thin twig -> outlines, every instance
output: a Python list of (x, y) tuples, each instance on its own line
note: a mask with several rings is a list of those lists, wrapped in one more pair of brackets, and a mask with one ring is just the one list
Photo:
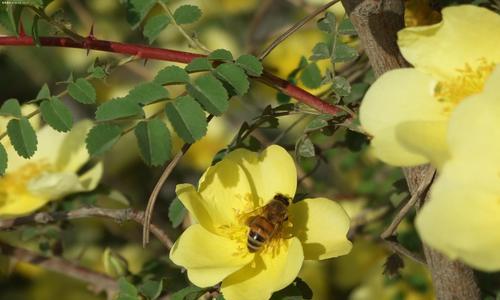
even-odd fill
[(84, 42), (85, 38), (82, 36), (71, 30), (64, 25), (50, 17), (45, 12), (42, 8), (37, 8), (29, 6), (37, 15), (55, 27), (59, 30), (67, 35), (74, 40), (78, 42)]
[(409, 250), (400, 244), (396, 242), (389, 240), (384, 240), (384, 242), (391, 250), (408, 258), (420, 264), (425, 265), (426, 265), (426, 262), (424, 257), (420, 255)]
[(151, 219), (154, 208), (155, 203), (157, 199), (159, 193), (164, 184), (180, 160), (183, 156), (189, 149), (192, 144), (185, 143), (180, 151), (179, 151), (165, 168), (162, 174), (158, 180), (152, 192), (151, 192), (145, 212), (143, 223), (143, 248), (149, 243), (149, 233), (152, 228), (151, 225)]
[(422, 181), (416, 191), (411, 197), (408, 202), (404, 205), (395, 217), (391, 223), (381, 235), (381, 239), (386, 239), (393, 235), (398, 226), (402, 221), (411, 209), (418, 201), (424, 197), (433, 181), (435, 174), (435, 169), (428, 169)]
[(79, 280), (90, 284), (94, 292), (98, 293), (105, 291), (108, 295), (116, 292), (118, 288), (116, 280), (105, 274), (85, 268), (65, 259), (58, 257), (47, 257), (26, 249), (15, 247), (0, 241), (0, 250), (2, 254), (10, 257), (16, 260), (33, 264), (48, 270), (56, 272)]
[(156, 1), (163, 9), (168, 15), (171, 20), (180, 33), (185, 37), (189, 44), (192, 48), (196, 48), (203, 51), (207, 53), (210, 53), (210, 49), (209, 49), (203, 45), (197, 40), (188, 35), (184, 28), (177, 23), (170, 8), (161, 0)]
[(298, 22), (291, 27), (285, 32), (279, 36), (266, 48), (262, 52), (259, 57), (260, 60), (262, 60), (275, 48), (282, 42), (298, 30), (308, 22), (327, 9), (341, 0), (333, 0), (315, 10), (315, 11)]
[[(64, 220), (78, 219), (92, 217), (102, 217), (111, 219), (118, 222), (133, 221), (142, 225), (144, 221), (144, 213), (130, 208), (124, 209), (112, 209), (96, 207), (83, 207), (74, 210), (62, 212), (41, 212), (25, 216), (9, 219), (0, 220), (0, 230), (12, 230), (21, 225), (34, 224), (46, 224)], [(173, 246), (173, 243), (165, 232), (157, 226), (151, 223), (151, 231), (166, 248), (169, 249)]]

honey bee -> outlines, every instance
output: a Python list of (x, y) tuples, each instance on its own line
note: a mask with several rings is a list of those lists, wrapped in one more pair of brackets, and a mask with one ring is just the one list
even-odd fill
[(263, 245), (274, 237), (277, 233), (281, 231), (283, 224), (288, 218), (288, 207), (290, 203), (290, 199), (282, 194), (277, 194), (269, 203), (262, 208), (261, 214), (249, 218), (247, 222), (249, 229), (247, 240), (247, 249), (252, 253), (259, 251)]

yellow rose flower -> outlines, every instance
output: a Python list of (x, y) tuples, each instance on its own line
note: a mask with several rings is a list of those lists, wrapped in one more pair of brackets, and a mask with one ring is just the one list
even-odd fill
[(448, 128), (447, 140), (451, 158), (444, 164), (439, 177), (431, 189), (431, 200), (423, 208), (416, 220), (417, 229), (425, 242), (454, 259), (459, 259), (475, 268), (486, 271), (500, 271), (500, 236), (498, 232), (500, 225), (500, 74), (500, 69), (498, 65), (486, 83), (483, 93), (469, 97), (458, 106), (451, 115)]
[(85, 146), (86, 135), (93, 123), (89, 121), (82, 121), (75, 124), (69, 133), (58, 132), (48, 126), (44, 126), (37, 132), (38, 142), (38, 148), (34, 156), (29, 159), (25, 159), (19, 156), (10, 144), (5, 144), (8, 157), (8, 165), (5, 175), (0, 178), (0, 216), (11, 216), (28, 214), (40, 208), (50, 201), (59, 199), (69, 194), (73, 193), (93, 190), (97, 186), (102, 174), (102, 164), (98, 163), (83, 174), (78, 174), (79, 169), (90, 159)]
[(198, 190), (191, 184), (181, 184), (177, 186), (176, 192), (180, 200), (199, 223), (190, 226), (180, 237), (171, 250), (170, 257), (174, 263), (187, 269), (189, 280), (196, 285), (202, 287), (212, 286), (222, 281), (221, 290), (226, 300), (269, 299), (272, 293), (285, 287), (295, 279), (304, 260), (312, 260), (325, 259), (346, 254), (351, 250), (351, 243), (346, 237), (349, 226), (349, 218), (340, 205), (326, 198), (307, 199), (290, 205), (288, 209), (288, 219), (283, 225), (283, 231), (269, 241), (257, 252), (250, 252), (247, 247), (248, 219), (256, 214), (278, 194), (293, 198), (296, 191), (297, 174), (293, 158), (280, 146), (270, 146), (259, 154), (243, 149), (236, 150), (227, 155), (223, 160), (206, 170), (199, 183)]
[(467, 5), (444, 8), (442, 12), (443, 19), (440, 23), (428, 26), (405, 28), (398, 33), (398, 44), (403, 55), (416, 68), (406, 68), (389, 71), (381, 76), (369, 89), (360, 108), (360, 121), (365, 130), (373, 136), (372, 148), (376, 156), (387, 163), (402, 166), (411, 166), (432, 162), (438, 169), (449, 156), (446, 135), (450, 113), (467, 97), (481, 92), (494, 67), (500, 62), (500, 35), (495, 34), (500, 27), (500, 15), (483, 8)]

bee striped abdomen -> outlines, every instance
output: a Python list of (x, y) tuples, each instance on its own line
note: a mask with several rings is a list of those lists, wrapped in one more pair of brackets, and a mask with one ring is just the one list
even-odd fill
[(266, 242), (266, 241), (270, 239), (272, 235), (274, 230), (274, 225), (270, 224), (268, 220), (261, 216), (257, 216), (251, 221), (249, 225), (250, 229), (247, 238), (247, 247), (250, 252), (257, 252)]

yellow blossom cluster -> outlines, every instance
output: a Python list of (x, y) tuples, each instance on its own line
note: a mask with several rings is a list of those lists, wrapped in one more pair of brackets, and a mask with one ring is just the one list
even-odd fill
[(416, 220), (417, 229), (424, 241), (454, 259), (459, 259), (478, 269), (489, 271), (500, 270), (500, 236), (497, 231), (500, 226), (500, 142), (500, 37), (500, 15), (486, 9), (470, 5), (446, 7), (442, 12), (443, 21), (435, 25), (406, 28), (398, 33), (398, 42), (402, 55), (415, 67), (390, 71), (381, 76), (368, 91), (360, 109), (360, 120), (366, 131), (372, 135), (372, 150), (376, 156), (387, 163), (398, 166), (413, 166), (431, 162), (438, 170), (439, 175), (430, 192), (430, 200), (419, 213)]

